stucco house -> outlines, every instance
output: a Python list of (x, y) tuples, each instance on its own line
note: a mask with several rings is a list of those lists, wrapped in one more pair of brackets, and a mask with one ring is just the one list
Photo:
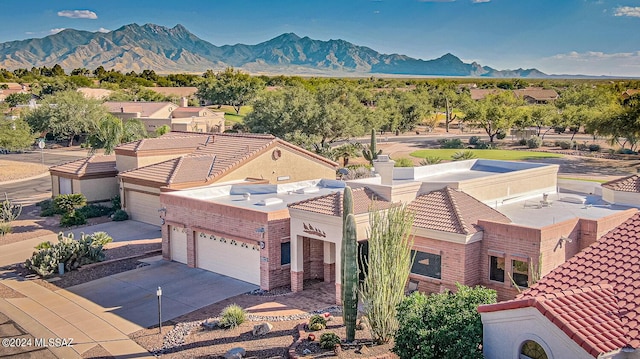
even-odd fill
[(146, 139), (118, 146), (115, 150), (119, 173), (121, 197), (124, 208), (134, 220), (159, 225), (160, 193), (223, 183), (262, 183), (281, 184), (316, 178), (335, 178), (336, 163), (270, 135), (236, 134), (191, 134), (174, 132), (156, 139)]
[(116, 155), (111, 155), (107, 156), (96, 155), (50, 167), (50, 172), (52, 184), (52, 193), (54, 197), (61, 194), (81, 193), (85, 195), (88, 202), (99, 202), (108, 201), (113, 197), (119, 194), (118, 185), (116, 163)]
[(483, 350), (486, 358), (640, 358), (640, 267), (640, 214), (636, 214), (600, 239), (559, 266), (513, 300), (479, 307), (483, 325)]

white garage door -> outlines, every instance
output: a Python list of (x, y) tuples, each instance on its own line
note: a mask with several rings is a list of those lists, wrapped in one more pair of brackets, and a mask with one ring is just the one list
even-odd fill
[(154, 225), (161, 225), (161, 221), (158, 210), (161, 206), (160, 204), (159, 195), (148, 194), (130, 190), (127, 190), (125, 194), (126, 198), (126, 209), (131, 219), (142, 222)]
[(59, 188), (60, 194), (72, 194), (72, 180), (68, 178), (60, 177), (59, 178)]
[(196, 232), (196, 266), (200, 268), (245, 281), (253, 284), (260, 285), (260, 249), (255, 245), (248, 245), (242, 242), (204, 233)]
[(171, 260), (178, 262), (187, 264), (187, 235), (185, 229), (172, 226), (169, 226), (169, 242), (170, 248)]

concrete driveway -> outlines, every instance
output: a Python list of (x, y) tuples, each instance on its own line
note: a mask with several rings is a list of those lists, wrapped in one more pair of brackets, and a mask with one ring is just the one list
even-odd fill
[(67, 290), (95, 303), (116, 315), (129, 321), (144, 327), (149, 327), (158, 324), (158, 312), (156, 291), (158, 286), (162, 287), (162, 317), (163, 321), (172, 319), (179, 316), (230, 297), (259, 288), (255, 285), (201, 269), (190, 268), (183, 264), (163, 260), (158, 257), (154, 257), (149, 266), (103, 278), (68, 288)]

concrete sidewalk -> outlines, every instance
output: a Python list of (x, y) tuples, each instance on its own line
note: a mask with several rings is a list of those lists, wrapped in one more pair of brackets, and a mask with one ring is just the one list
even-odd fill
[(47, 338), (73, 338), (73, 346), (65, 347), (54, 353), (61, 357), (79, 357), (98, 344), (115, 357), (120, 358), (154, 358), (146, 350), (128, 338), (128, 335), (143, 328), (125, 320), (98, 305), (65, 290), (52, 291), (32, 282), (13, 277), (3, 280), (2, 284), (24, 295), (24, 298), (9, 298), (0, 300), (0, 309), (17, 323), (25, 323), (22, 325), (33, 327), (26, 322), (36, 321), (41, 329), (35, 336)]

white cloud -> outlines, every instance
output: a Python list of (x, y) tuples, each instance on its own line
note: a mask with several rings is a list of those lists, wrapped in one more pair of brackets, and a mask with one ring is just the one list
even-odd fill
[(472, 0), (472, 3), (476, 4), (479, 3), (487, 3), (491, 1), (492, 0)]
[(102, 27), (98, 29), (97, 32), (106, 33), (111, 32), (111, 30), (110, 30)]
[(619, 16), (636, 17), (640, 17), (640, 7), (621, 6), (616, 8), (614, 14), (614, 16)]
[(640, 77), (640, 51), (633, 52), (611, 53), (607, 53), (596, 51), (590, 51), (581, 53), (573, 51), (568, 53), (558, 54), (550, 57), (544, 58), (537, 62), (534, 67), (538, 67), (542, 72), (557, 74), (575, 74)]
[(97, 19), (98, 17), (96, 13), (92, 11), (88, 10), (65, 10), (57, 12), (59, 13), (56, 14), (61, 17), (73, 18), (86, 19)]
[(55, 29), (50, 29), (47, 33), (51, 35), (56, 34), (66, 29), (67, 28), (53, 28)]

